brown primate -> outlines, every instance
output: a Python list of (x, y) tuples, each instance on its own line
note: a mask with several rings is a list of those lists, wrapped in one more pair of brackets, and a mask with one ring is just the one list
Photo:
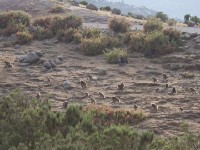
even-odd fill
[(115, 102), (120, 103), (120, 99), (116, 97), (112, 97), (112, 103), (117, 103)]
[(181, 106), (179, 109), (182, 113), (183, 109)]
[(190, 87), (191, 88), (189, 88), (191, 93), (196, 93), (196, 90), (195, 89)]
[(167, 88), (169, 88), (169, 85), (167, 84), (164, 86)]
[(82, 88), (86, 88), (87, 87), (87, 83), (84, 81), (82, 80), (80, 81)]
[(6, 61), (4, 62), (5, 64), (4, 68), (7, 69), (13, 68), (12, 64), (10, 62)]
[(64, 101), (63, 104), (63, 108), (67, 108), (68, 104), (68, 101)]
[(168, 76), (166, 74), (162, 74), (163, 76), (163, 80), (167, 80)]
[(86, 98), (90, 97), (90, 96), (88, 92), (86, 92), (85, 95)]
[(177, 92), (175, 87), (173, 87), (172, 90), (171, 94), (175, 94)]
[(118, 84), (118, 88), (119, 90), (123, 90), (124, 88), (124, 83), (120, 83), (122, 84)]
[(96, 104), (96, 100), (92, 97), (90, 97), (91, 101), (92, 104)]
[(154, 83), (158, 82), (158, 79), (157, 79), (153, 77), (154, 78), (152, 78)]
[(101, 92), (99, 92), (99, 94), (100, 98), (101, 98), (105, 99), (105, 95)]
[(134, 104), (134, 109), (137, 110), (138, 108), (137, 104)]
[(40, 99), (41, 95), (40, 92), (37, 92), (36, 97), (38, 99)]
[(93, 76), (88, 74), (87, 77), (88, 79), (92, 80), (93, 78)]
[(158, 110), (158, 106), (154, 103), (152, 103), (151, 106), (153, 110), (157, 112)]

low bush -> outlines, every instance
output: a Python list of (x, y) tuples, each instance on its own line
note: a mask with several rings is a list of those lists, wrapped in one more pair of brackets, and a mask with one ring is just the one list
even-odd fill
[(81, 49), (82, 49), (84, 54), (87, 55), (92, 56), (96, 55), (103, 54), (103, 51), (107, 48), (112, 48), (117, 47), (121, 45), (120, 41), (116, 38), (109, 37), (103, 36), (97, 38), (83, 39), (82, 38), (81, 45)]
[(60, 30), (65, 30), (71, 28), (77, 29), (78, 28), (81, 26), (82, 26), (82, 22), (83, 22), (82, 18), (74, 15), (69, 15), (71, 16), (64, 17), (60, 17), (58, 16), (54, 17), (54, 18), (51, 23), (50, 28), (54, 33), (55, 33)]
[(75, 32), (74, 37), (73, 43), (74, 42), (76, 44), (82, 43), (81, 42), (82, 38), (83, 38), (81, 33), (79, 32)]
[(30, 33), (24, 31), (22, 32), (17, 32), (16, 35), (17, 38), (16, 43), (19, 44), (26, 44), (31, 42), (33, 37)]
[(120, 57), (120, 56), (124, 56), (122, 57), (127, 60), (128, 58), (128, 56), (127, 51), (125, 51), (121, 49), (114, 48), (113, 50), (106, 49), (108, 50), (104, 51), (104, 55), (107, 62), (111, 64), (117, 64)]
[(78, 3), (86, 6), (88, 5), (88, 2), (86, 1), (81, 1)]
[(169, 19), (167, 22), (168, 25), (171, 26), (175, 26), (177, 22), (173, 19)]
[(144, 32), (149, 33), (150, 32), (157, 31), (161, 31), (163, 29), (163, 25), (160, 19), (156, 18), (150, 18), (144, 25)]
[(183, 78), (187, 78), (190, 79), (191, 77), (191, 79), (195, 78), (195, 74), (191, 72), (187, 72), (180, 74)]
[(33, 34), (33, 38), (36, 39), (40, 40), (49, 39), (53, 38), (54, 36), (53, 32), (51, 30), (38, 26), (37, 28), (36, 26), (36, 30), (31, 34)]
[(70, 28), (66, 30), (60, 30), (56, 33), (58, 34), (56, 35), (58, 40), (66, 43), (70, 43), (70, 42), (74, 41), (74, 36), (76, 32), (78, 32), (76, 29)]
[(86, 28), (81, 31), (83, 39), (84, 38), (96, 38), (100, 37), (100, 33), (101, 33), (100, 29), (96, 28)]
[(57, 5), (59, 6), (55, 6), (51, 8), (50, 12), (53, 13), (64, 13), (65, 11), (65, 7), (63, 6)]
[(98, 10), (97, 6), (96, 6), (93, 4), (89, 4), (85, 7), (88, 9), (97, 11)]
[(144, 51), (144, 46), (146, 38), (146, 34), (142, 33), (144, 32), (139, 31), (137, 32), (132, 32), (130, 35), (129, 45), (129, 49), (132, 51), (140, 52)]
[(170, 37), (169, 38), (170, 43), (171, 41), (175, 41), (179, 40), (181, 34), (180, 31), (177, 30), (172, 28), (167, 28), (163, 30), (163, 32), (166, 36)]
[(25, 29), (25, 25), (21, 24), (19, 24), (9, 23), (6, 28), (0, 30), (0, 36), (2, 34), (4, 36), (11, 36), (11, 35), (16, 33), (19, 32), (26, 30)]
[(54, 18), (54, 16), (46, 16), (44, 17), (39, 17), (35, 19), (34, 19), (32, 24), (34, 24), (32, 25), (37, 27), (38, 26), (45, 28), (49, 28), (51, 23)]
[(109, 6), (104, 6), (106, 7), (101, 7), (100, 10), (107, 11), (111, 11), (111, 7)]
[(156, 18), (160, 18), (163, 22), (165, 22), (169, 19), (168, 18), (167, 14), (165, 14), (162, 12), (157, 12), (156, 14)]
[(30, 25), (31, 15), (28, 13), (23, 11), (17, 10), (19, 11), (6, 11), (0, 12), (0, 29), (4, 29), (8, 27), (7, 26), (11, 24), (16, 24), (14, 25), (20, 24), (26, 26)]
[(120, 15), (121, 14), (121, 10), (116, 8), (114, 8), (111, 10), (112, 14)]
[(110, 20), (109, 23), (109, 28), (113, 31), (117, 33), (120, 33), (118, 32), (122, 33), (127, 32), (130, 28), (130, 23), (125, 20), (125, 19), (118, 18), (114, 18)]
[(145, 41), (145, 45), (144, 43), (146, 54), (149, 54), (149, 51), (152, 55), (156, 56), (165, 54), (173, 52), (176, 50), (176, 43), (172, 42), (169, 42), (169, 38), (162, 33), (163, 32), (157, 31), (153, 31), (155, 32), (152, 32), (146, 36)]

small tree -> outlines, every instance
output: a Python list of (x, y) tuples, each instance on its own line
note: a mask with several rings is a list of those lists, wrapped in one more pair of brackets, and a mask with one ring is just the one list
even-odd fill
[(186, 14), (184, 17), (185, 23), (189, 22), (191, 17), (190, 14)]
[(191, 18), (191, 22), (192, 21), (196, 24), (200, 23), (200, 18), (199, 18), (196, 16), (192, 16)]
[(156, 14), (156, 18), (160, 18), (163, 22), (166, 22), (168, 20), (168, 16), (162, 12), (159, 12)]

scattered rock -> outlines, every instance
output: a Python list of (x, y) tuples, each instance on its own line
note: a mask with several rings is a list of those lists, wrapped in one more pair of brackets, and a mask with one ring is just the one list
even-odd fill
[(61, 61), (63, 61), (63, 57), (61, 56), (57, 56), (57, 58)]
[(15, 49), (19, 49), (20, 47), (20, 45), (15, 45), (14, 47)]
[(114, 8), (111, 10), (112, 14), (120, 15), (121, 14), (121, 10), (116, 8)]
[(51, 63), (52, 68), (56, 68), (56, 64), (51, 60), (49, 60), (50, 65)]
[(49, 69), (53, 69), (52, 68), (51, 64), (47, 61), (43, 63), (43, 65), (45, 68), (49, 70)]
[(30, 63), (20, 63), (19, 66), (22, 67), (30, 66)]
[(104, 69), (99, 69), (98, 72), (99, 75), (106, 75), (107, 73), (108, 72)]
[(195, 43), (200, 43), (200, 37), (199, 36), (195, 38), (194, 39)]
[(37, 52), (33, 52), (39, 57), (43, 57), (44, 53), (39, 51), (35, 51)]
[(86, 8), (92, 10), (96, 10), (97, 12), (98, 9), (94, 4), (90, 4), (86, 6)]
[(197, 49), (200, 49), (200, 43), (199, 43), (195, 45), (196, 50)]
[(190, 36), (191, 38), (195, 38), (198, 37), (198, 33), (191, 33)]
[(33, 52), (30, 53), (25, 56), (20, 58), (20, 62), (33, 64), (34, 63), (35, 63), (40, 59), (38, 55)]
[(69, 90), (73, 88), (73, 87), (70, 81), (66, 80), (65, 82), (64, 80), (63, 86), (65, 90)]

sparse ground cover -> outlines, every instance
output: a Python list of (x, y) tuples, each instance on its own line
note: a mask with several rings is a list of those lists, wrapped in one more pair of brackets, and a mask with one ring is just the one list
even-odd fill
[[(1, 53), (1, 62), (0, 69), (2, 73), (0, 77), (0, 94), (3, 96), (18, 87), (24, 90), (27, 95), (34, 95), (39, 91), (43, 98), (47, 93), (52, 106), (51, 110), (55, 112), (62, 110), (62, 105), (64, 100), (68, 100), (70, 104), (77, 103), (90, 106), (90, 99), (85, 97), (85, 93), (88, 92), (96, 99), (97, 103), (91, 107), (96, 111), (101, 111), (101, 105), (106, 106), (104, 109), (109, 109), (112, 114), (116, 114), (117, 109), (134, 110), (134, 104), (138, 105), (140, 110), (146, 114), (144, 118), (138, 121), (132, 120), (132, 116), (127, 114), (121, 118), (114, 116), (111, 122), (116, 126), (118, 119), (124, 122), (130, 123), (129, 120), (133, 121), (131, 127), (143, 130), (152, 130), (156, 135), (169, 137), (184, 134), (182, 129), (186, 123), (189, 133), (198, 133), (200, 130), (199, 121), (199, 79), (199, 60), (200, 56), (198, 47), (198, 34), (196, 39), (191, 34), (180, 34), (171, 29), (166, 30), (154, 31), (151, 33), (139, 32), (113, 33), (108, 30), (103, 31), (91, 28), (83, 29), (79, 20), (73, 17), (69, 19), (63, 19), (63, 17), (57, 17), (59, 24), (57, 21), (52, 24), (48, 19), (36, 25), (32, 24), (34, 28), (25, 27), (20, 30), (20, 41), (27, 41), (29, 35), (23, 32), (33, 33), (33, 41), (21, 46), (16, 43), (16, 36), (2, 37), (0, 41)], [(192, 149), (198, 148), (198, 137), (187, 134), (179, 138), (162, 140), (157, 141), (152, 149), (157, 145), (157, 149), (183, 149), (182, 147), (174, 148), (177, 146), (183, 146), (185, 143), (185, 149), (187, 150), (192, 138), (194, 143)], [(148, 59), (144, 57), (145, 47), (141, 47), (147, 45), (148, 49), (152, 46), (156, 49), (164, 44), (175, 43), (177, 38), (185, 38), (187, 39), (181, 49), (177, 49), (153, 59)], [(42, 52), (41, 62), (26, 66), (27, 64), (18, 62), (23, 55), (39, 50)], [(106, 60), (118, 57), (122, 51), (117, 51), (116, 47), (122, 50), (126, 50), (130, 62), (124, 67), (107, 63)], [(63, 62), (56, 67), (50, 70), (45, 70), (42, 62), (62, 55)], [(72, 35), (69, 42), (63, 42), (56, 38), (57, 33), (64, 30)], [(10, 61), (13, 65), (13, 69), (8, 69), (4, 68), (4, 60)], [(114, 104), (110, 98), (108, 98), (116, 95), (121, 101), (121, 103)], [(152, 112), (151, 103), (156, 103), (159, 107), (158, 112)], [(96, 122), (106, 124), (103, 120), (105, 116), (100, 113)], [(163, 73), (167, 74), (169, 88), (167, 88), (162, 76)], [(81, 88), (79, 82), (81, 79), (87, 82), (87, 88)], [(72, 27), (76, 26), (74, 29), (63, 26), (62, 22), (67, 20)], [(120, 91), (116, 87), (122, 81), (125, 85), (124, 90)], [(107, 97), (107, 99), (99, 98), (98, 91), (102, 91)], [(172, 95), (170, 94), (172, 87), (176, 87), (177, 93)], [(108, 47), (109, 49), (107, 58), (102, 55)], [(159, 79), (157, 83), (153, 83), (152, 77)], [(62, 30), (57, 30), (53, 27), (60, 27)], [(177, 141), (178, 145), (174, 145), (173, 141)], [(93, 56), (89, 56), (84, 52), (89, 52), (88, 54)], [(193, 93), (191, 88), (196, 89)], [(44, 31), (46, 36), (42, 37)], [(93, 76), (88, 79), (88, 75)], [(159, 44), (154, 41), (160, 41)], [(147, 41), (147, 44), (142, 43)], [(67, 39), (69, 38), (66, 33)], [(124, 121), (123, 119), (129, 119)]]

